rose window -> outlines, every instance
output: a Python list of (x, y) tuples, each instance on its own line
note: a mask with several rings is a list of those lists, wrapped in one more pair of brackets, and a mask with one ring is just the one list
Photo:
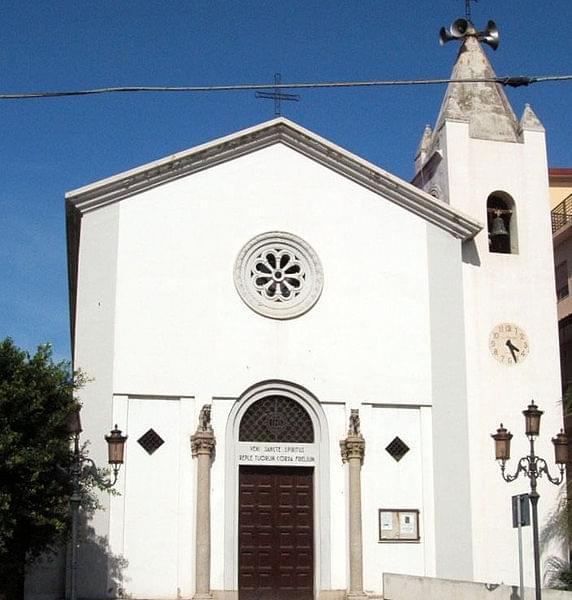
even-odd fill
[(274, 299), (278, 301), (289, 301), (296, 297), (301, 291), (305, 276), (300, 261), (292, 254), (286, 250), (271, 249), (262, 253), (255, 265), (252, 275), (255, 287), (259, 293), (269, 299)]
[(301, 315), (314, 305), (321, 293), (323, 282), (322, 268), (316, 253), (306, 242), (291, 234), (280, 232), (270, 232), (256, 237), (246, 244), (238, 256), (235, 266), (235, 284), (241, 297), (248, 306), (260, 314), (268, 317), (281, 319), (290, 318)]

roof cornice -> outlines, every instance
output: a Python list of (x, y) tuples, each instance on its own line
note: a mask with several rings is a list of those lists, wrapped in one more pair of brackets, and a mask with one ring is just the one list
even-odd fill
[(482, 229), (482, 225), (477, 221), (408, 183), (284, 118), (278, 118), (257, 126), (168, 157), (70, 192), (66, 196), (66, 202), (82, 214), (164, 184), (280, 142), (320, 163), (393, 202), (448, 232), (455, 237), (463, 240), (471, 238)]
[(567, 182), (572, 180), (572, 168), (549, 168), (548, 172), (549, 174), (549, 179), (550, 183), (556, 183), (560, 181)]

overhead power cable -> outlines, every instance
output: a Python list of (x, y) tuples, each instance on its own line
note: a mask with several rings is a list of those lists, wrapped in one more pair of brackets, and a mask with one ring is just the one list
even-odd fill
[(80, 90), (43, 91), (33, 92), (0, 93), (0, 100), (8, 100), (80, 96), (117, 93), (136, 93), (140, 92), (155, 93), (186, 93), (270, 90), (342, 88), (431, 85), (455, 83), (496, 83), (504, 86), (517, 87), (538, 83), (565, 81), (572, 80), (572, 75), (562, 75), (560, 76), (517, 76), (486, 78), (446, 79), (375, 80), (363, 81), (290, 83), (286, 84), (239, 84), (204, 86), (124, 86), (97, 88)]

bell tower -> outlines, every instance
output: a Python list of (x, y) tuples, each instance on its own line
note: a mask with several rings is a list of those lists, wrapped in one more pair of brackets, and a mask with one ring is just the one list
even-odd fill
[[(466, 396), (458, 401), (467, 403), (469, 458), (466, 474), (469, 478), (472, 552), (472, 574), (453, 573), (450, 557), (440, 556), (440, 540), (436, 538), (437, 576), (458, 578), (469, 576), (476, 581), (501, 581), (518, 584), (518, 563), (514, 559), (517, 543), (511, 520), (511, 496), (528, 491), (525, 483), (507, 485), (499, 476), (490, 436), (502, 421), (515, 435), (514, 457), (526, 456), (528, 450), (524, 439), (522, 411), (533, 398), (546, 413), (539, 439), (539, 453), (551, 464), (553, 453), (549, 439), (561, 428), (562, 415), (555, 292), (545, 136), (543, 125), (528, 104), (518, 120), (487, 56), (486, 44), (496, 51), (500, 34), (492, 21), (480, 32), (468, 18), (456, 20), (449, 30), (441, 29), (441, 45), (454, 41), (460, 46), (448, 86), (434, 127), (425, 127), (415, 158), (415, 185), (481, 222), (484, 228), (471, 240), (464, 242), (462, 253), (464, 320), (464, 350), (466, 366)], [(555, 505), (557, 490), (540, 484), (540, 527)], [(532, 548), (529, 530), (524, 535), (525, 552)], [(524, 573), (527, 584), (533, 582), (531, 559), (529, 571)], [(509, 468), (517, 468), (515, 458)]]

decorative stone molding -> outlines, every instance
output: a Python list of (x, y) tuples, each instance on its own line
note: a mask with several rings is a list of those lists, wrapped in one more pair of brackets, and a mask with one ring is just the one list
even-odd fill
[(348, 591), (350, 592), (346, 592), (345, 597), (344, 595), (345, 600), (365, 600), (370, 597), (364, 592), (354, 592)]
[(197, 432), (191, 436), (191, 450), (193, 458), (195, 458), (200, 455), (206, 455), (210, 456), (213, 454), (216, 444), (216, 440), (212, 431), (210, 432), (201, 431), (197, 430)]
[(340, 447), (343, 464), (344, 463), (351, 459), (359, 459), (362, 465), (365, 453), (365, 441), (361, 433), (361, 429), (359, 413), (359, 409), (351, 409), (347, 437), (340, 441)]
[(211, 409), (210, 405), (203, 405), (199, 414), (199, 423), (196, 432), (191, 437), (191, 446), (192, 456), (195, 457), (206, 454), (211, 456), (216, 445), (216, 441), (211, 423)]
[(293, 234), (274, 231), (259, 235), (252, 239), (242, 248), (235, 262), (234, 275), (235, 286), (240, 296), (247, 306), (259, 314), (273, 319), (287, 319), (299, 316), (308, 311), (317, 301), (321, 294), (323, 286), (323, 270), (317, 254), (308, 243)]
[(520, 122), (520, 127), (521, 131), (527, 130), (532, 131), (544, 132), (545, 129), (540, 120), (533, 110), (531, 106), (527, 103), (523, 112)]
[(345, 463), (352, 459), (359, 459), (361, 464), (363, 464), (365, 453), (365, 441), (361, 435), (358, 436), (348, 437), (340, 441), (340, 447), (342, 459), (342, 462)]
[(203, 431), (208, 431), (212, 432), (213, 431), (211, 423), (211, 406), (207, 404), (203, 406), (199, 414), (199, 423), (198, 430)]
[(286, 119), (282, 117), (254, 127), (157, 161), (70, 192), (66, 195), (67, 205), (82, 213), (122, 199), (148, 189), (177, 179), (277, 143), (282, 143), (343, 175), (389, 200), (407, 209), (461, 239), (471, 238), (483, 228), (481, 223), (442, 202), (437, 201), (422, 191), (379, 168)]
[(351, 409), (350, 414), (348, 433), (348, 436), (356, 437), (361, 435), (360, 428), (361, 430), (361, 426), (359, 414), (359, 409)]

